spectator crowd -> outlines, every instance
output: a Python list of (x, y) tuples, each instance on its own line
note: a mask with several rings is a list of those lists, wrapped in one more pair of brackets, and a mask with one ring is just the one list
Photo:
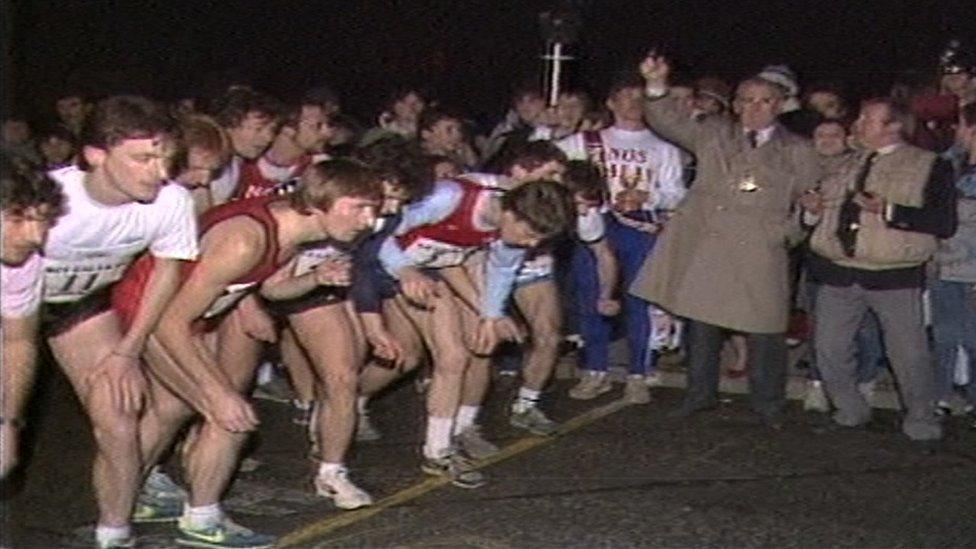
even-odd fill
[[(940, 440), (949, 415), (976, 425), (976, 60), (956, 42), (940, 57), (930, 79), (894, 85), (888, 95), (852, 99), (840, 83), (802, 83), (787, 65), (772, 64), (734, 84), (712, 75), (677, 74), (669, 59), (652, 53), (611, 82), (604, 98), (577, 88), (563, 89), (554, 105), (537, 85), (515, 86), (509, 111), (489, 130), (419, 88), (396, 88), (371, 125), (344, 112), (340, 93), (324, 85), (278, 99), (236, 82), (217, 96), (164, 101), (129, 95), (93, 98), (67, 90), (55, 101), (48, 124), (10, 114), (2, 122), (2, 398), (0, 452), (3, 477), (16, 467), (40, 345), (47, 345), (93, 424), (97, 547), (133, 547), (137, 522), (176, 521), (177, 543), (200, 547), (271, 547), (275, 538), (238, 525), (220, 504), (239, 467), (253, 466), (243, 450), (260, 422), (251, 398), (271, 398), (292, 406), (295, 422), (307, 426), (315, 492), (344, 510), (369, 506), (374, 498), (353, 480), (345, 463), (350, 448), (384, 436), (370, 420), (369, 403), (404, 376), (414, 376), (427, 405), (419, 469), (471, 490), (488, 482), (477, 464), (500, 451), (479, 427), (490, 384), (504, 375), (517, 381), (507, 421), (534, 436), (557, 436), (560, 427), (539, 401), (567, 347), (575, 346), (579, 377), (562, 397), (586, 401), (617, 390), (628, 404), (645, 405), (662, 382), (661, 357), (683, 365), (688, 378), (683, 403), (669, 414), (676, 420), (717, 408), (720, 379), (748, 377), (750, 407), (770, 433), (783, 428), (787, 378), (793, 372), (807, 377), (803, 408), (836, 428), (859, 428), (872, 420), (872, 395), (883, 375), (896, 380), (904, 436), (924, 444)], [(623, 380), (611, 374), (611, 342), (624, 339), (628, 357)], [(176, 447), (183, 464), (180, 485), (158, 467)]]

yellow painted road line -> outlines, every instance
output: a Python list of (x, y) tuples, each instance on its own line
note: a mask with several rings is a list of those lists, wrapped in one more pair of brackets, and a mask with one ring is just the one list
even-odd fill
[[(446, 485), (450, 485), (450, 481), (442, 477), (433, 477), (400, 491), (377, 502), (372, 506), (331, 516), (300, 528), (286, 535), (279, 540), (278, 547), (293, 547), (302, 546), (328, 535), (335, 531), (370, 518), (390, 508), (404, 504)], [(483, 468), (506, 460), (535, 448), (554, 442), (561, 436), (577, 430), (618, 411), (629, 405), (624, 400), (619, 400), (592, 409), (562, 423), (556, 435), (547, 437), (533, 436), (520, 439), (505, 447), (496, 455), (478, 462), (477, 468)]]

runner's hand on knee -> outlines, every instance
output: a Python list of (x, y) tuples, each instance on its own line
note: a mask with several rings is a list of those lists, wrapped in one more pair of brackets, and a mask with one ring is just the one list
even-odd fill
[(510, 317), (506, 316), (495, 319), (495, 328), (499, 336), (500, 340), (510, 341), (518, 343), (524, 342), (525, 336), (525, 332), (517, 322)]
[(521, 333), (514, 321), (507, 317), (500, 317), (498, 318), (483, 318), (480, 322), (473, 343), (473, 348), (470, 350), (475, 354), (481, 356), (487, 355), (492, 353), (497, 345), (503, 340), (509, 339), (514, 341), (521, 342), (522, 338)]
[(438, 288), (434, 280), (424, 274), (418, 269), (414, 267), (407, 267), (399, 270), (400, 286), (403, 293), (410, 301), (422, 306), (428, 306), (431, 299), (439, 294)]
[(367, 338), (372, 347), (375, 356), (384, 360), (391, 362), (394, 367), (398, 367), (402, 365), (404, 358), (404, 351), (398, 341), (385, 329), (380, 331), (372, 331), (367, 333)]
[(239, 394), (231, 390), (226, 390), (213, 397), (210, 404), (210, 409), (203, 415), (210, 421), (225, 430), (236, 433), (254, 430), (259, 422), (252, 406)]
[(142, 372), (140, 363), (137, 357), (124, 354), (113, 351), (101, 360), (88, 379), (89, 389), (93, 389), (100, 383), (106, 383), (112, 405), (117, 411), (124, 413), (135, 413), (141, 410), (147, 388), (146, 381)]

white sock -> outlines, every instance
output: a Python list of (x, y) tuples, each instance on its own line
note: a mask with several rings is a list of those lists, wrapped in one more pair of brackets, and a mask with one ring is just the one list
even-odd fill
[(529, 389), (523, 386), (519, 389), (517, 397), (513, 403), (512, 410), (517, 413), (522, 413), (531, 408), (536, 407), (541, 393), (541, 391)]
[(478, 419), (478, 414), (481, 410), (481, 406), (468, 406), (463, 404), (458, 407), (457, 415), (454, 418), (454, 434), (457, 435), (466, 431), (472, 427), (476, 419)]
[(357, 411), (360, 415), (366, 413), (367, 406), (369, 401), (369, 397), (365, 396), (358, 396), (357, 399)]
[(274, 367), (273, 363), (269, 362), (264, 362), (259, 366), (256, 381), (257, 385), (263, 385), (269, 382), (273, 378), (274, 374)]
[(183, 518), (188, 522), (190, 527), (195, 528), (205, 528), (213, 526), (221, 520), (222, 516), (222, 511), (219, 503), (216, 503), (202, 506), (194, 507), (187, 505), (184, 509)]
[(95, 534), (97, 545), (104, 545), (111, 541), (125, 539), (131, 537), (131, 528), (129, 525), (123, 526), (106, 526), (98, 524), (95, 529)]
[(318, 472), (318, 476), (323, 477), (331, 477), (336, 475), (340, 471), (345, 467), (342, 463), (335, 463), (321, 462), (319, 466)]
[(451, 435), (454, 418), (448, 418), (429, 416), (428, 419), (426, 439), (423, 451), (424, 455), (429, 458), (438, 459), (446, 455), (451, 445)]

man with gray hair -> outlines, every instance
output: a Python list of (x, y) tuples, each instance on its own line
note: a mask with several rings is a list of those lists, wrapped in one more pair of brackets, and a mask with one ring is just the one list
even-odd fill
[(738, 86), (734, 103), (737, 121), (712, 116), (696, 122), (680, 113), (666, 86), (671, 67), (665, 59), (651, 54), (639, 66), (647, 84), (646, 118), (655, 131), (698, 156), (698, 177), (661, 236), (653, 260), (645, 263), (629, 291), (678, 316), (688, 318), (689, 368), (688, 390), (683, 405), (672, 414), (681, 417), (718, 405), (719, 354), (726, 331), (746, 333), (752, 408), (769, 427), (780, 428), (785, 389), (787, 358), (785, 338), (789, 310), (788, 247), (803, 235), (794, 206), (797, 199), (816, 184), (820, 172), (815, 151), (806, 141), (788, 132), (775, 122), (784, 97), (780, 87), (760, 78), (748, 78)]

